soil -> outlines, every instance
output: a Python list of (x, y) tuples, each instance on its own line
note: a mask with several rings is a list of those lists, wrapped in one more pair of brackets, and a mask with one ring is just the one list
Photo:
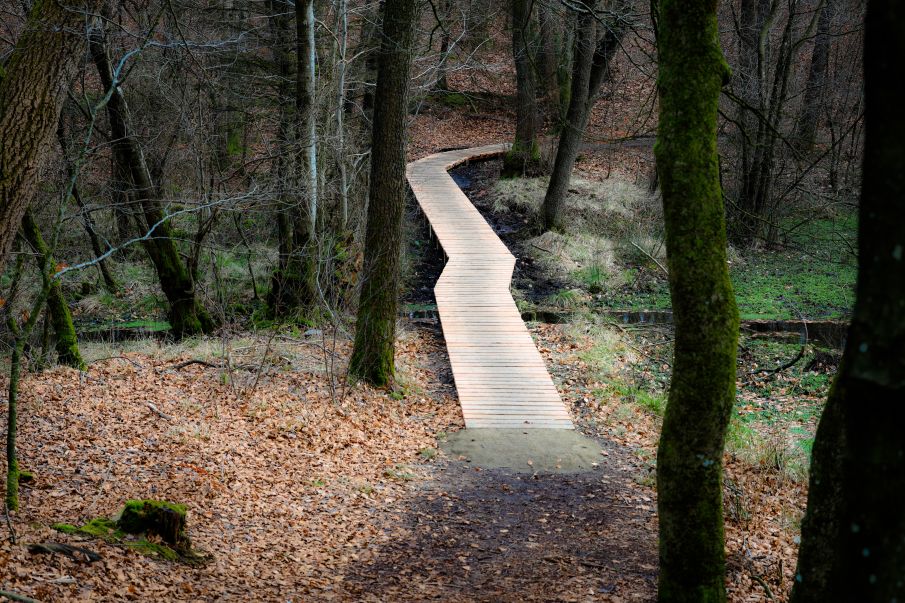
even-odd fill
[(399, 512), (398, 536), (390, 538), (368, 563), (354, 567), (346, 577), (346, 587), (355, 600), (367, 601), (655, 601), (657, 559), (654, 502), (631, 485), (630, 460), (611, 445), (604, 446), (612, 451), (598, 471), (569, 474), (525, 474), (503, 469), (479, 469), (457, 461), (443, 465), (410, 504)]
[[(607, 440), (559, 430), (504, 430), (512, 434), (498, 434), (503, 429), (453, 432), (441, 446), (445, 459), (426, 468), (426, 480), (413, 482), (414, 490), (402, 505), (384, 514), (380, 522), (391, 533), (365, 561), (348, 567), (343, 580), (342, 598), (367, 601), (454, 601), (652, 601), (656, 599), (657, 531), (653, 490), (637, 483), (642, 467), (633, 449)], [(528, 216), (513, 212), (494, 214), (485, 187), (500, 175), (500, 160), (467, 163), (451, 172), (453, 178), (474, 203), (517, 259), (513, 284), (539, 300), (560, 289), (564, 284), (544, 275), (523, 250), (524, 242), (533, 235)], [(446, 261), (423, 216), (412, 203), (409, 247), (413, 270), (404, 302), (410, 304), (434, 304), (432, 289)], [(436, 371), (448, 379), (452, 372)]]

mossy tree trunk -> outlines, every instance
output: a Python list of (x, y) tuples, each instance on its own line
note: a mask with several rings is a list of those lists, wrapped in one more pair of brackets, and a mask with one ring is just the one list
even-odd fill
[(90, 50), (103, 87), (112, 93), (106, 106), (112, 134), (114, 159), (119, 165), (119, 173), (128, 180), (130, 200), (141, 209), (140, 234), (153, 230), (153, 235), (143, 240), (143, 244), (156, 270), (161, 287), (169, 303), (169, 318), (172, 334), (177, 338), (208, 332), (214, 329), (215, 323), (201, 303), (197, 299), (192, 277), (181, 257), (172, 235), (172, 229), (164, 213), (141, 149), (131, 129), (131, 120), (127, 103), (119, 82), (114, 82), (114, 75), (107, 52), (106, 39), (103, 30), (94, 30), (90, 37)]
[(657, 468), (660, 567), (659, 601), (725, 601), (724, 580), (725, 566), (722, 503), (722, 457), (726, 431), (735, 395), (736, 358), (739, 317), (727, 269), (727, 243), (716, 146), (718, 100), (722, 86), (728, 79), (729, 71), (719, 45), (715, 0), (661, 0), (658, 42), (659, 68), (659, 128), (655, 151), (663, 200), (670, 290), (675, 323), (675, 344), (673, 373), (658, 451)]
[[(59, 279), (53, 279), (49, 287), (47, 302), (47, 306), (55, 336), (55, 347), (59, 363), (82, 370), (87, 366), (81, 356), (71, 314)], [(27, 210), (22, 220), (22, 231), (25, 239), (32, 248), (36, 255), (35, 259), (40, 270), (45, 266), (53, 267), (55, 264), (50, 251), (30, 210)]]
[(408, 86), (416, 5), (415, 0), (386, 0), (384, 7), (383, 33), (379, 56), (372, 139), (370, 183), (364, 257), (354, 348), (349, 369), (351, 374), (375, 385), (382, 386), (390, 385), (394, 378), (395, 329), (397, 316), (402, 228), (406, 191), (405, 170), (405, 138)]
[[(7, 511), (16, 511), (19, 507), (19, 484), (21, 472), (18, 461), (17, 448), (18, 426), (18, 402), (19, 384), (22, 368), (22, 360), (25, 354), (25, 347), (32, 332), (40, 317), (53, 283), (50, 273), (52, 268), (46, 256), (39, 267), (42, 280), (42, 286), (37, 296), (33, 301), (27, 318), (21, 328), (12, 312), (7, 312), (7, 325), (13, 336), (13, 344), (10, 359), (10, 366), (8, 390), (6, 446), (7, 466), (5, 503)], [(18, 289), (23, 265), (21, 258), (16, 264), (8, 304), (12, 306)]]
[(540, 146), (538, 142), (539, 120), (536, 96), (536, 79), (533, 52), (532, 12), (533, 0), (512, 0), (512, 44), (516, 73), (517, 98), (515, 139), (509, 152), (504, 156), (503, 176), (536, 175), (541, 172)]
[(595, 14), (595, 5), (589, 4), (578, 14), (573, 51), (573, 70), (571, 91), (566, 119), (561, 130), (553, 169), (542, 207), (544, 230), (562, 227), (561, 221), (572, 170), (579, 152), (585, 128), (595, 99), (602, 83), (609, 73), (609, 66), (626, 28), (622, 20), (603, 20), (602, 16)]
[(808, 504), (803, 524), (797, 574), (792, 596), (793, 603), (835, 601), (884, 602), (905, 600), (905, 515), (902, 498), (905, 487), (905, 439), (902, 432), (905, 421), (905, 172), (901, 169), (905, 162), (905, 95), (900, 57), (905, 56), (905, 12), (900, 2), (871, 0), (867, 6), (864, 61), (865, 83), (865, 142), (862, 191), (859, 212), (858, 275), (855, 306), (839, 371), (818, 426), (812, 454)]
[(0, 87), (0, 272), (3, 268), (25, 211), (31, 201), (37, 185), (39, 171), (48, 154), (70, 83), (77, 71), (85, 45), (85, 25), (100, 2), (96, 0), (74, 0), (63, 4), (55, 0), (40, 0), (34, 3), (23, 31), (7, 63)]

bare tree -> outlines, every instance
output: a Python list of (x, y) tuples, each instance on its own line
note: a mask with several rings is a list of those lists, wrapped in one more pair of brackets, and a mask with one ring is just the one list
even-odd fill
[(405, 172), (405, 129), (407, 112), (407, 96), (416, 5), (415, 0), (386, 0), (385, 4), (375, 100), (372, 142), (369, 202), (363, 267), (354, 348), (350, 363), (350, 373), (375, 385), (384, 386), (393, 383), (395, 372), (394, 359), (403, 217), (406, 191)]
[(590, 113), (602, 82), (607, 78), (611, 62), (626, 28), (625, 17), (619, 14), (618, 8), (598, 14), (596, 5), (580, 6), (574, 39), (572, 84), (568, 111), (560, 135), (553, 169), (543, 203), (543, 220), (545, 229), (560, 228), (564, 204), (574, 164), (578, 154)]

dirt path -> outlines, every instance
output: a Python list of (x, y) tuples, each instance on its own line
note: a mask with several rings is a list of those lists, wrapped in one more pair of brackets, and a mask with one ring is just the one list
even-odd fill
[(437, 466), (430, 481), (421, 482), (409, 502), (390, 517), (395, 533), (369, 562), (349, 568), (345, 580), (350, 598), (365, 601), (655, 601), (656, 551), (656, 527), (653, 502), (632, 485), (632, 462), (624, 448), (600, 441), (607, 454), (596, 471), (573, 474), (522, 474), (500, 469), (478, 469), (456, 460)]

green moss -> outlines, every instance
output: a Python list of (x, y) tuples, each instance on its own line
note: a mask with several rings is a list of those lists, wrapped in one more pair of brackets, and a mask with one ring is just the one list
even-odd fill
[(90, 521), (77, 530), (84, 534), (93, 536), (108, 541), (113, 541), (117, 540), (121, 537), (122, 533), (118, 530), (116, 522), (110, 519), (104, 518), (95, 518)]
[(176, 561), (180, 560), (180, 554), (171, 548), (165, 545), (149, 541), (146, 539), (139, 539), (139, 540), (123, 543), (126, 547), (139, 553), (146, 556), (160, 558), (170, 561)]
[[(191, 549), (190, 542), (184, 531), (186, 510), (185, 506), (164, 501), (154, 500), (129, 500), (125, 505), (118, 520), (101, 517), (93, 519), (81, 526), (65, 523), (55, 523), (52, 528), (64, 534), (88, 536), (126, 547), (146, 556), (192, 564), (204, 562), (206, 558)], [(129, 534), (140, 535), (138, 539), (127, 539)], [(147, 536), (158, 538), (163, 542), (150, 541)]]
[(67, 534), (74, 534), (78, 532), (79, 528), (75, 525), (64, 523), (56, 523), (52, 525), (52, 529)]
[(460, 108), (470, 104), (470, 100), (465, 94), (458, 92), (443, 92), (435, 95), (435, 99), (444, 105), (453, 108)]
[(116, 523), (117, 527), (127, 534), (153, 534), (159, 536), (168, 544), (172, 545), (178, 550), (189, 550), (189, 541), (185, 531), (186, 509), (184, 505), (172, 503), (165, 501), (147, 499), (149, 500), (131, 500), (127, 501)]
[(28, 470), (19, 470), (18, 480), (20, 484), (35, 482), (35, 476), (33, 472)]
[(535, 176), (542, 172), (540, 147), (536, 139), (529, 141), (516, 141), (512, 146), (510, 150), (503, 158), (503, 166), (501, 177), (508, 178), (523, 176)]
[(64, 523), (57, 523), (52, 525), (52, 529), (68, 534), (79, 534), (89, 536), (113, 543), (118, 542), (124, 534), (118, 529), (115, 521), (107, 518), (100, 517), (91, 520), (85, 524), (79, 527), (72, 524)]
[(18, 510), (19, 504), (19, 470), (17, 461), (14, 458), (10, 463), (8, 461), (5, 499), (7, 509), (14, 511)]

